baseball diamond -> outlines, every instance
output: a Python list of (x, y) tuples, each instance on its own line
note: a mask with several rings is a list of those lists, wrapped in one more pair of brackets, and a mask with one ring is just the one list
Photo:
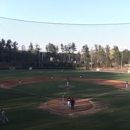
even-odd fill
[[(76, 103), (75, 104), (75, 109), (73, 110), (68, 109), (67, 106), (68, 105), (64, 105), (61, 103), (61, 99), (57, 98), (58, 99), (53, 99), (44, 103), (41, 103), (40, 106), (36, 107), (42, 109), (47, 110), (52, 113), (60, 115), (72, 116), (76, 116), (84, 114), (93, 113), (100, 111), (109, 107), (109, 105), (107, 104), (100, 104), (96, 102), (94, 102), (90, 99), (85, 99), (75, 98)], [(124, 90), (124, 83), (123, 81), (111, 80), (98, 79), (90, 78), (77, 78), (71, 77), (71, 81), (87, 82), (107, 85), (111, 85), (117, 88), (123, 88)], [(22, 79), (22, 84), (26, 84), (42, 82), (47, 82), (52, 81), (52, 79), (49, 78), (51, 77), (45, 77), (43, 78), (30, 78)], [(17, 79), (13, 80), (1, 81), (0, 86), (3, 88), (4, 85), (4, 88), (9, 89), (13, 87), (18, 85), (19, 83)], [(75, 87), (76, 86), (71, 85), (67, 86), (68, 85), (60, 85), (56, 87), (58, 87), (64, 89), (71, 89)], [(54, 81), (64, 81), (64, 78), (56, 77), (53, 80)]]

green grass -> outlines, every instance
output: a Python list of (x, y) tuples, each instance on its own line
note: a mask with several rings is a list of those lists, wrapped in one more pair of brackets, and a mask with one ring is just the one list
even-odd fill
[[(70, 83), (76, 87), (68, 90), (63, 89), (58, 87), (58, 85), (65, 84), (65, 81), (51, 81), (49, 82), (45, 82), (30, 84), (26, 84), (19, 86), (17, 86), (11, 89), (4, 89), (0, 88), (0, 108), (2, 108), (6, 111), (9, 122), (4, 125), (0, 124), (0, 130), (54, 130), (52, 129), (59, 130), (100, 130), (130, 130), (130, 90), (126, 90), (115, 88), (109, 85), (101, 85), (90, 83), (84, 82), (70, 81)], [(94, 114), (84, 115), (74, 118), (62, 116), (51, 114), (45, 110), (35, 109), (39, 104), (55, 98), (60, 98), (64, 92), (68, 94), (66, 95), (76, 98), (91, 98), (95, 101), (101, 103), (109, 104), (110, 105), (108, 109), (105, 109)], [(79, 77), (80, 74), (85, 78), (96, 78), (113, 79), (125, 81), (130, 81), (130, 74), (124, 73), (119, 74), (117, 73), (98, 72), (84, 71), (64, 70), (66, 71), (54, 70), (37, 70), (29, 71), (26, 70), (22, 71), (12, 71), (10, 74), (6, 71), (0, 71), (0, 81), (5, 80), (18, 78), (41, 77), (48, 77), (52, 75), (55, 77)]]
[(7, 70), (1, 71), (0, 69), (0, 80), (17, 79), (21, 78), (22, 80), (22, 78), (39, 77), (49, 77), (53, 75), (55, 77), (79, 77), (81, 74), (83, 78), (95, 78), (112, 79), (117, 80), (130, 81), (130, 77), (129, 79), (130, 73), (120, 73), (116, 72), (118, 73), (108, 72), (102, 72), (98, 71), (100, 72), (85, 70), (63, 70), (65, 71), (57, 70), (31, 70), (33, 71), (25, 70), (17, 70), (11, 71), (9, 74)]

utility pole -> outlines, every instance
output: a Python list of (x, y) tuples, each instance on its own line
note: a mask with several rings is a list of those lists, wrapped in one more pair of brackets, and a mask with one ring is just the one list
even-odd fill
[(122, 50), (121, 62), (121, 69), (122, 71), (123, 59), (123, 52)]
[(43, 51), (42, 53), (42, 63), (43, 61)]
[(39, 51), (39, 68), (40, 66), (40, 49)]
[(91, 46), (91, 70), (92, 68), (92, 63), (93, 65), (92, 58), (93, 50)]

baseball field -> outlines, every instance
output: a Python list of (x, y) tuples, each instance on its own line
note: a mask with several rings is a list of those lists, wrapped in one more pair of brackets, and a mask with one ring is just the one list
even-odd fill
[[(130, 82), (130, 74), (126, 72), (107, 72), (83, 70), (16, 70), (9, 72), (6, 70), (0, 70), (0, 109), (4, 109), (9, 121), (4, 124), (0, 123), (0, 130), (124, 130), (122, 129), (129, 130), (130, 128), (130, 88), (125, 88), (126, 81)], [(70, 97), (75, 99), (74, 111), (67, 107), (67, 98)], [(65, 100), (65, 104), (62, 103), (62, 96), (64, 93), (66, 97)], [(69, 76), (69, 86), (65, 85)], [(21, 85), (19, 82), (20, 79)]]

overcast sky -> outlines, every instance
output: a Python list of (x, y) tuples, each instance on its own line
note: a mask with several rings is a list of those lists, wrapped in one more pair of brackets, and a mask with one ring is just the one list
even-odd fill
[[(0, 0), (0, 39), (3, 38), (6, 40), (10, 38), (13, 42), (16, 41), (19, 43), (19, 48), (20, 50), (22, 45), (25, 45), (27, 50), (31, 41), (34, 45), (37, 43), (42, 47), (45, 52), (45, 46), (50, 42), (56, 45), (60, 45), (62, 42), (65, 46), (69, 43), (75, 42), (78, 51), (80, 51), (83, 45), (87, 44), (91, 49), (95, 44), (99, 44), (103, 46), (110, 45), (112, 48), (115, 44), (120, 48), (130, 49), (130, 24), (112, 25), (103, 25), (105, 24), (126, 23), (130, 23), (130, 0)], [(47, 24), (43, 22), (56, 23), (82, 24), (81, 25)], [(15, 20), (11, 20), (2, 18), (2, 17), (22, 20), (31, 21), (36, 21), (34, 22), (24, 22)], [(40, 21), (42, 23), (36, 23)]]

